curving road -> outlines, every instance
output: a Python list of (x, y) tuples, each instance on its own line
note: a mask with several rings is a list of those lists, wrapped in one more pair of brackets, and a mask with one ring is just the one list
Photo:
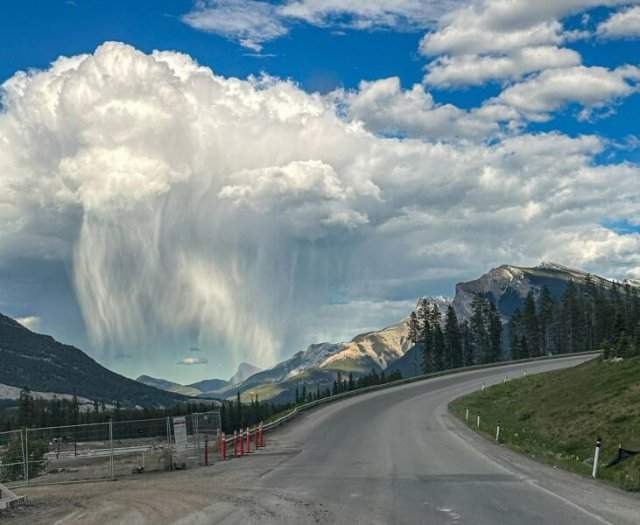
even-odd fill
[[(76, 489), (75, 499), (70, 498), (68, 487), (33, 489), (30, 496), (58, 502), (15, 522), (97, 525), (122, 523), (198, 525), (219, 524), (322, 524), (544, 525), (636, 525), (640, 524), (640, 498), (589, 480), (536, 463), (481, 438), (447, 415), (447, 405), (453, 398), (508, 377), (520, 376), (524, 370), (535, 373), (579, 364), (585, 357), (571, 358), (461, 373), (354, 397), (315, 409), (267, 436), (267, 448), (246, 458), (219, 463), (213, 467), (120, 481), (113, 484), (96, 484)], [(66, 497), (67, 505), (58, 503)]]
[(260, 485), (286, 493), (293, 499), (310, 498), (316, 505), (322, 503), (326, 508), (326, 517), (318, 516), (321, 522), (333, 523), (456, 524), (490, 525), (503, 524), (640, 524), (640, 500), (580, 478), (531, 462), (497, 446), (491, 446), (454, 421), (447, 412), (447, 405), (452, 399), (488, 384), (502, 381), (506, 375), (521, 375), (525, 369), (532, 373), (574, 365), (584, 361), (583, 357), (449, 376), (349, 400), (311, 413), (273, 437), (301, 450), (299, 454), (284, 462), (260, 480)]

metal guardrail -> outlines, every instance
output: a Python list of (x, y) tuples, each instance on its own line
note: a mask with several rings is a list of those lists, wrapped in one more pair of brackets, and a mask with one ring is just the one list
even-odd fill
[(597, 356), (601, 354), (601, 350), (600, 351), (585, 352), (565, 354), (561, 354), (501, 362), (464, 367), (435, 372), (398, 380), (382, 384), (357, 389), (330, 396), (297, 406), (288, 413), (274, 421), (263, 426), (263, 431), (270, 431), (293, 419), (300, 413), (322, 405), (368, 393), (440, 377), (454, 375), (465, 372), (494, 368), (498, 368), (529, 363), (533, 363), (578, 357)]

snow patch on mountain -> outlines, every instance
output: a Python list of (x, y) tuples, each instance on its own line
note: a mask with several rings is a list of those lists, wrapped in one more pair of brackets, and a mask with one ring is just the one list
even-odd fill
[(311, 344), (306, 350), (298, 353), (295, 357), (299, 357), (298, 365), (287, 373), (284, 379), (290, 379), (300, 374), (309, 368), (316, 367), (320, 367), (329, 359), (334, 355), (341, 352), (346, 345), (345, 343), (325, 343)]
[(228, 382), (232, 385), (241, 383), (245, 381), (250, 377), (255, 374), (261, 371), (262, 369), (249, 363), (241, 362), (235, 374), (230, 378)]
[[(5, 400), (16, 400), (20, 398), (22, 388), (4, 384), (0, 384), (0, 399)], [(43, 399), (47, 400), (58, 399), (62, 400), (64, 399), (69, 401), (73, 400), (73, 395), (61, 393), (45, 392), (31, 391), (30, 393), (33, 398), (38, 399)], [(80, 404), (91, 404), (94, 402), (87, 398), (77, 396), (76, 398)]]

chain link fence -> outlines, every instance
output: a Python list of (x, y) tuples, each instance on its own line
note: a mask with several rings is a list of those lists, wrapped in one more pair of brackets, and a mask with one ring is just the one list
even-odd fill
[(195, 442), (196, 454), (200, 465), (207, 465), (215, 458), (221, 429), (221, 418), (219, 412), (209, 412), (205, 413), (200, 413), (192, 414), (193, 431), (191, 435), (195, 436)]
[(5, 483), (18, 480), (24, 480), (26, 473), (25, 452), (24, 435), (23, 431), (10, 431), (6, 432), (0, 432), (0, 483)]
[[(176, 444), (172, 417), (154, 419), (132, 420), (52, 427), (32, 428), (0, 433), (0, 481), (8, 486), (33, 485), (88, 480), (114, 479), (129, 475), (175, 468)], [(187, 438), (181, 457), (181, 466), (187, 467), (208, 464), (216, 458), (217, 437), (220, 430), (220, 411), (215, 411), (185, 416)]]

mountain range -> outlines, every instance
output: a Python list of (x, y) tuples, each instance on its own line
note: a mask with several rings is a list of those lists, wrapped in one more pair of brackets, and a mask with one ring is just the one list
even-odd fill
[[(230, 398), (239, 392), (248, 399), (253, 395), (276, 401), (290, 401), (294, 397), (296, 388), (303, 384), (309, 388), (330, 388), (339, 371), (344, 376), (348, 374), (363, 375), (372, 371), (389, 373), (400, 371), (404, 378), (422, 373), (422, 352), (408, 341), (408, 311), (407, 318), (389, 327), (357, 336), (349, 342), (312, 344), (305, 350), (297, 353), (292, 357), (250, 377), (240, 384), (227, 386), (216, 393), (221, 397)], [(557, 264), (544, 262), (534, 267), (523, 267), (511, 265), (503, 265), (491, 270), (477, 279), (457, 284), (454, 298), (428, 298), (431, 303), (437, 304), (443, 315), (451, 303), (460, 321), (471, 317), (471, 306), (475, 296), (486, 297), (497, 305), (503, 324), (507, 324), (514, 311), (522, 306), (530, 290), (537, 299), (543, 288), (547, 287), (555, 299), (560, 299), (570, 280), (580, 286), (586, 283), (588, 273)], [(590, 275), (595, 282), (609, 288), (614, 282), (596, 275)]]
[(179, 394), (148, 386), (115, 373), (102, 366), (79, 349), (59, 342), (49, 336), (35, 333), (9, 317), (0, 314), (0, 399), (17, 399), (23, 387), (27, 387), (38, 397), (50, 398), (54, 395), (61, 398), (76, 395), (81, 402), (99, 401), (109, 404), (119, 403), (125, 406), (170, 406), (190, 399)]
[[(88, 401), (94, 400), (133, 406), (165, 406), (197, 397), (233, 398), (239, 393), (246, 401), (256, 394), (261, 400), (288, 401), (295, 397), (295, 389), (305, 384), (307, 389), (330, 389), (338, 374), (360, 376), (373, 371), (377, 373), (400, 370), (404, 377), (421, 373), (421, 357), (408, 339), (407, 318), (383, 329), (358, 335), (348, 342), (315, 344), (266, 370), (260, 370), (247, 363), (241, 363), (236, 374), (227, 380), (209, 379), (186, 385), (142, 375), (135, 381), (110, 371), (76, 348), (56, 341), (50, 336), (34, 333), (13, 319), (0, 314), (0, 399), (15, 399), (25, 385), (42, 396), (75, 396)], [(538, 297), (543, 287), (547, 287), (555, 298), (560, 298), (570, 280), (582, 286), (587, 278), (587, 273), (551, 263), (543, 263), (534, 267), (498, 266), (477, 279), (457, 284), (454, 299), (430, 298), (443, 312), (451, 303), (460, 320), (469, 318), (474, 297), (481, 295), (495, 303), (505, 324), (516, 309), (522, 305), (530, 290)], [(613, 282), (593, 274), (593, 280), (607, 287)]]
[(140, 376), (135, 380), (148, 386), (183, 395), (193, 397), (221, 397), (228, 388), (242, 383), (255, 374), (259, 373), (261, 369), (249, 363), (241, 362), (236, 372), (229, 380), (217, 379), (208, 379), (199, 381), (188, 385), (184, 385), (163, 379), (153, 377), (146, 375)]

